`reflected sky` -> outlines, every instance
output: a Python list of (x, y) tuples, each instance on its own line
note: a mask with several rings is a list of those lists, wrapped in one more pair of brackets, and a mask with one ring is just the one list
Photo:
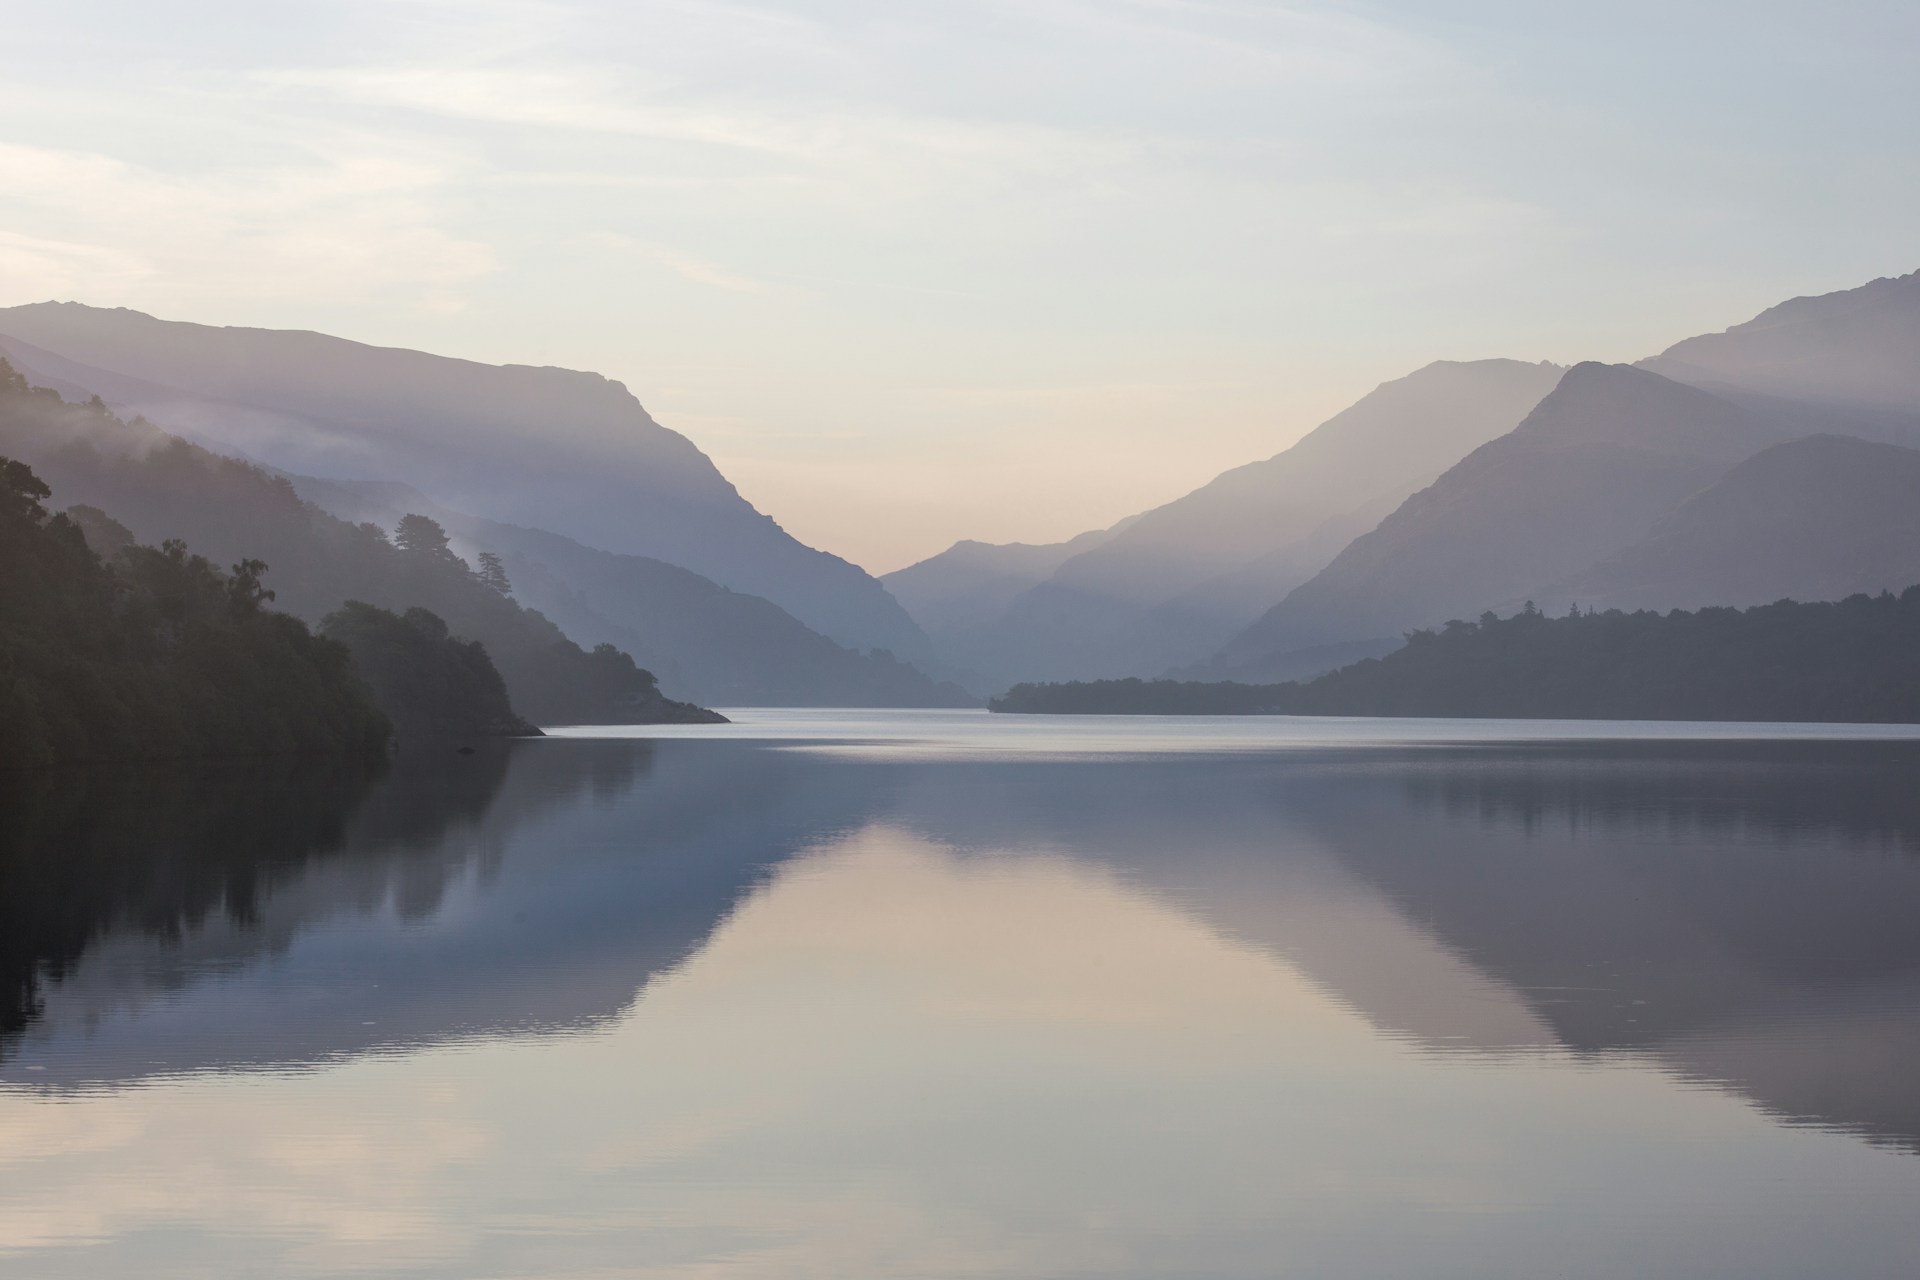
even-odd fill
[[(62, 922), (0, 952), (30, 989), (0, 1040), (0, 1270), (8, 1275), (863, 1276), (1905, 1276), (1920, 1273), (1920, 1035), (1920, 745), (1892, 740), (1507, 740), (1487, 722), (1424, 741), (1308, 741), (1276, 724), (1274, 750), (1177, 743), (1177, 725), (1098, 751), (1070, 724), (1057, 742), (982, 748), (994, 725), (892, 717), (891, 739), (855, 719), (796, 736), (532, 741), (485, 757), (407, 758), (384, 778), (264, 791), (288, 829), (226, 818), (224, 781), (68, 779), (8, 804), (0, 896)], [(51, 872), (81, 855), (86, 878)]]

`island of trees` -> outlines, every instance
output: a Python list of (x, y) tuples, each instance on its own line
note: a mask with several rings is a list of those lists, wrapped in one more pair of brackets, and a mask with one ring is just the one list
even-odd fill
[(1588, 611), (1549, 618), (1530, 605), (1510, 617), (1493, 615), (1411, 633), (1401, 648), (1306, 681), (1264, 685), (1131, 679), (1016, 686), (990, 703), (995, 712), (1069, 714), (1291, 715), (1920, 723), (1920, 585), (1898, 594), (1856, 595), (1841, 601), (1656, 612)]

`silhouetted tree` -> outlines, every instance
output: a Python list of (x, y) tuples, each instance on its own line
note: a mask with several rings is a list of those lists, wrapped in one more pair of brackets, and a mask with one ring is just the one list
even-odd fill
[(394, 542), (402, 551), (430, 558), (450, 560), (456, 558), (450, 548), (448, 537), (443, 527), (430, 517), (409, 513), (399, 521), (395, 531)]
[[(296, 619), (259, 607), (272, 596), (259, 582), (265, 563), (245, 558), (230, 576), (175, 538), (157, 548), (126, 544), (106, 563), (89, 544), (81, 522), (45, 511), (49, 487), (18, 461), (0, 458), (0, 770), (72, 760), (124, 760), (161, 757), (382, 751), (390, 732), (387, 720), (362, 686), (343, 647), (313, 635)], [(104, 540), (117, 540), (116, 523), (96, 510), (85, 517)]]
[(261, 577), (269, 567), (264, 561), (248, 558), (233, 566), (229, 584), (229, 598), (236, 612), (249, 613), (257, 611), (261, 605), (275, 600), (275, 592), (264, 587), (261, 582)]
[(0, 460), (0, 519), (37, 525), (45, 520), (46, 514), (40, 503), (51, 495), (51, 489), (32, 470), (26, 463), (11, 459)]
[(490, 551), (482, 551), (478, 556), (478, 576), (485, 585), (504, 596), (511, 594), (511, 584), (500, 556)]

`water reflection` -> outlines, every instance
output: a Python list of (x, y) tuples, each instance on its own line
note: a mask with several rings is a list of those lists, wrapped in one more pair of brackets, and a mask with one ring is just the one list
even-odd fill
[(30, 927), (8, 931), (7, 971), (18, 996), (14, 1025), (0, 1041), (0, 1078), (44, 1087), (109, 1083), (214, 1068), (313, 1065), (360, 1053), (496, 1034), (582, 1030), (620, 1014), (653, 974), (684, 959), (766, 866), (851, 820), (827, 798), (795, 793), (788, 760), (742, 749), (680, 756), (655, 779), (653, 750), (645, 741), (544, 748), (542, 743), (400, 757), (384, 777), (291, 771), (265, 776), (216, 768), (110, 778), (81, 774), (59, 777), (15, 812), (0, 872), (0, 898)]
[(1379, 806), (1361, 823), (1350, 806), (1314, 815), (1314, 834), (1448, 948), (1517, 994), (1559, 1043), (1582, 1053), (1646, 1050), (1686, 1074), (1732, 1086), (1782, 1117), (1846, 1128), (1920, 1148), (1920, 836), (1920, 754), (1910, 744), (1673, 746), (1652, 749), (1588, 748), (1479, 753), (1440, 765), (1400, 765), (1404, 806)]
[[(9, 807), (0, 873), (8, 989), (23, 992), (0, 1050), (0, 1242), (61, 1275), (142, 1274), (155, 1228), (173, 1231), (182, 1275), (218, 1256), (251, 1273), (803, 1275), (1907, 1275), (1920, 1268), (1920, 1161), (1920, 746), (1897, 742), (1551, 742), (1210, 749), (1095, 750), (1035, 739), (1032, 751), (943, 750), (927, 738), (834, 753), (749, 741), (539, 741), (485, 756), (403, 759), (389, 776), (100, 782)], [(154, 1172), (188, 1160), (192, 1185), (156, 1190)]]
[[(1411, 750), (940, 762), (825, 759), (748, 744), (614, 741), (401, 756), (384, 778), (350, 768), (157, 769), (41, 780), (12, 796), (0, 835), (0, 1069), (12, 1080), (104, 1080), (246, 1062), (288, 1064), (479, 1034), (587, 1027), (621, 1012), (654, 975), (686, 958), (768, 868), (833, 834), (890, 821), (959, 849), (1048, 850), (1119, 867), (1172, 902), (1295, 963), (1382, 1027), (1439, 1048), (1658, 1051), (1678, 1068), (1740, 1088), (1781, 1113), (1920, 1144), (1920, 1034), (1920, 746), (1897, 743), (1570, 743)], [(182, 992), (217, 981), (219, 1016), (192, 1023)]]
[(0, 799), (0, 1008), (0, 1061), (8, 1043), (42, 1009), (45, 987), (67, 978), (83, 953), (107, 932), (120, 928), (174, 941), (218, 911), (240, 926), (257, 922), (260, 893), (313, 858), (337, 850), (346, 842), (346, 820), (373, 787), (377, 770), (362, 763), (273, 762), (209, 769), (199, 766), (151, 766), (112, 771), (80, 770), (7, 778)]

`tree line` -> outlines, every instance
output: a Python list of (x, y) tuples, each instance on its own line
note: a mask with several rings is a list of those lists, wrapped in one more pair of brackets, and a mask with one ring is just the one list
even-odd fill
[(1744, 609), (1717, 607), (1666, 612), (1572, 611), (1550, 618), (1530, 604), (1508, 618), (1489, 613), (1408, 634), (1401, 648), (1306, 681), (1265, 685), (1137, 679), (1018, 685), (989, 704), (997, 712), (1071, 714), (1289, 714), (1293, 715), (1920, 723), (1920, 585), (1897, 594), (1856, 595), (1837, 602), (1781, 602)]
[(427, 515), (409, 514), (393, 530), (339, 519), (302, 500), (287, 478), (199, 447), (137, 418), (123, 421), (98, 400), (71, 404), (52, 391), (34, 387), (0, 359), (0, 453), (29, 463), (69, 510), (81, 503), (110, 513), (144, 543), (180, 538), (216, 564), (256, 558), (272, 565), (277, 608), (316, 627), (348, 601), (360, 601), (402, 615), (416, 606), (431, 611), (456, 635), (483, 644), (519, 712), (542, 724), (617, 723), (696, 718), (698, 709), (663, 698), (652, 675), (624, 653), (586, 651), (545, 616), (515, 602), (503, 562), (482, 553), (477, 571), (452, 550), (445, 530)]
[(92, 550), (78, 520), (46, 510), (50, 488), (22, 462), (0, 458), (0, 767), (30, 767), (62, 760), (384, 751), (391, 722), (357, 675), (344, 645), (311, 634), (301, 621), (264, 607), (274, 596), (261, 585), (262, 562), (245, 559), (226, 571), (176, 541), (148, 548), (126, 539), (109, 564)]

